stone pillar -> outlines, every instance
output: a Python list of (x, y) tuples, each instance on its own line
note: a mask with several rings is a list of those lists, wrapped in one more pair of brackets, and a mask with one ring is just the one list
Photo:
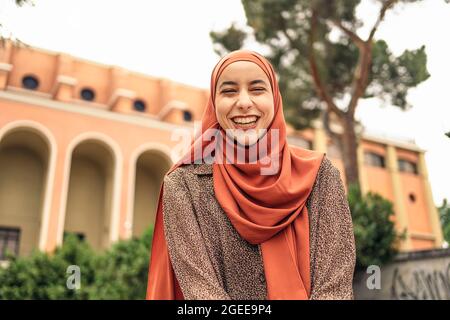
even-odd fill
[(434, 203), (431, 187), (428, 178), (428, 171), (426, 165), (425, 157), (423, 152), (420, 152), (419, 155), (418, 167), (418, 171), (423, 183), (425, 193), (425, 197), (428, 209), (430, 223), (434, 237), (435, 245), (436, 248), (442, 248), (443, 240), (443, 233), (442, 228), (440, 222), (438, 211)]
[(398, 167), (398, 162), (397, 155), (395, 147), (391, 145), (387, 145), (387, 154), (386, 161), (387, 169), (391, 176), (393, 188), (394, 198), (394, 206), (395, 214), (396, 218), (397, 230), (401, 232), (406, 229), (407, 233), (407, 238), (401, 241), (400, 250), (403, 251), (410, 251), (412, 247), (410, 232), (408, 226), (408, 214), (407, 214), (403, 199), (403, 195), (399, 172)]
[(5, 90), (6, 88), (7, 87), (9, 74), (12, 69), (12, 65), (7, 63), (1, 63), (0, 61), (0, 90)]
[(314, 133), (313, 146), (313, 150), (321, 152), (327, 152), (327, 142), (328, 138), (324, 129), (320, 121), (316, 121), (314, 124)]
[(74, 89), (77, 83), (76, 79), (72, 77), (63, 75), (58, 75), (55, 82), (54, 88), (52, 93), (53, 99), (60, 101), (67, 102), (68, 102), (72, 101), (74, 92)]
[(119, 88), (114, 91), (108, 104), (110, 110), (115, 111), (113, 112), (127, 113), (131, 113), (132, 111), (133, 106), (132, 105), (136, 95), (133, 91), (127, 89)]
[(359, 175), (359, 179), (361, 192), (364, 196), (369, 190), (369, 186), (368, 182), (367, 173), (364, 167), (364, 150), (362, 146), (361, 141), (358, 145), (357, 150), (357, 159)]

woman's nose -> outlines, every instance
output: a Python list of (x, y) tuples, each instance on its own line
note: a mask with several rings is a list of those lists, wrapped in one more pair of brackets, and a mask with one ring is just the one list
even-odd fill
[(243, 110), (246, 110), (252, 107), (253, 103), (248, 93), (244, 90), (242, 90), (239, 95), (238, 98), (238, 100), (236, 104), (237, 107)]

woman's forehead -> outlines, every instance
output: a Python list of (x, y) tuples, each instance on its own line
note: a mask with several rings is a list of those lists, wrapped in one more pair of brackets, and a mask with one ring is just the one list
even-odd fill
[(268, 84), (270, 81), (265, 73), (261, 67), (257, 64), (253, 62), (249, 61), (235, 61), (225, 67), (218, 79), (219, 84), (226, 81), (243, 82), (241, 81), (250, 82), (256, 80), (262, 80)]

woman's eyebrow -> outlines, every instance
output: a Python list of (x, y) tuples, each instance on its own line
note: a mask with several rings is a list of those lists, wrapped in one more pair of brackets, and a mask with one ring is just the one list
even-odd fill
[(231, 81), (223, 81), (220, 86), (219, 88), (225, 85), (239, 85), (235, 82)]
[(260, 79), (255, 79), (257, 80), (252, 80), (250, 83), (250, 85), (258, 84), (262, 84), (266, 85), (265, 81)]
[[(253, 80), (248, 84), (252, 85), (257, 84), (262, 84), (267, 85), (264, 80), (258, 79), (254, 80)], [(237, 85), (239, 84), (233, 81), (225, 81), (223, 82), (222, 82), (219, 88), (225, 85)]]

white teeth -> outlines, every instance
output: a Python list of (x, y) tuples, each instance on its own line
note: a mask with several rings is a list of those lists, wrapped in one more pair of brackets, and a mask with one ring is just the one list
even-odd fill
[(253, 123), (257, 121), (258, 117), (254, 116), (249, 116), (251, 117), (237, 117), (231, 120), (234, 122), (240, 124), (246, 124)]

